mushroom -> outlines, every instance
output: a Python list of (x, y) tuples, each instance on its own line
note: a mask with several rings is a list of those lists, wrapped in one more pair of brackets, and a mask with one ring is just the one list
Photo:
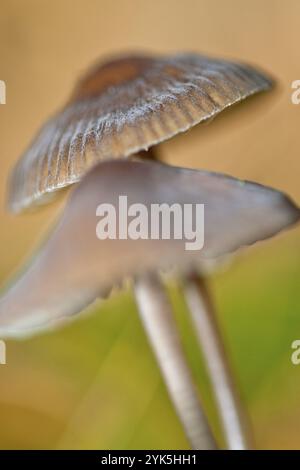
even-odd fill
[[(170, 394), (193, 448), (214, 448), (216, 444), (200, 406), (190, 372), (184, 356), (169, 304), (157, 271), (175, 264), (183, 275), (186, 295), (198, 337), (207, 360), (212, 383), (222, 421), (227, 448), (242, 449), (248, 446), (241, 413), (220, 336), (217, 330), (202, 278), (196, 275), (196, 264), (203, 270), (208, 260), (214, 260), (243, 246), (271, 236), (299, 219), (299, 209), (284, 195), (274, 190), (218, 174), (167, 166), (144, 158), (154, 159), (153, 146), (201, 122), (214, 117), (223, 110), (251, 95), (270, 88), (272, 80), (249, 66), (192, 54), (182, 54), (165, 58), (138, 56), (123, 57), (95, 68), (81, 82), (66, 107), (46, 124), (16, 167), (11, 180), (10, 207), (15, 212), (46, 202), (62, 188), (79, 181), (62, 218), (52, 235), (27, 270), (0, 299), (0, 333), (7, 336), (33, 332), (50, 325), (56, 320), (78, 312), (100, 295), (128, 276), (136, 278), (134, 289), (140, 313), (156, 355)], [(95, 204), (108, 201), (115, 205), (119, 194), (124, 194), (135, 203), (184, 203), (198, 201), (205, 206), (205, 246), (199, 253), (186, 252), (182, 240), (97, 240), (95, 233)], [(119, 160), (131, 156), (132, 160)]]
[(81, 81), (64, 109), (46, 123), (28, 150), (18, 163), (13, 173), (11, 182), (9, 204), (12, 211), (17, 212), (48, 200), (57, 190), (79, 181), (84, 174), (98, 162), (107, 159), (128, 157), (151, 147), (153, 156), (153, 146), (191, 128), (195, 125), (213, 118), (225, 109), (257, 93), (271, 89), (272, 83), (270, 78), (247, 65), (207, 57), (195, 54), (181, 54), (168, 57), (132, 56), (124, 56), (94, 67)]

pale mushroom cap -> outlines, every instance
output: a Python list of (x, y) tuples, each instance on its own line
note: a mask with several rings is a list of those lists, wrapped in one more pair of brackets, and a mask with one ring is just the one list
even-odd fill
[(210, 58), (195, 54), (181, 54), (168, 57), (132, 56), (122, 57), (94, 68), (80, 83), (66, 107), (46, 123), (19, 162), (12, 175), (9, 200), (10, 209), (16, 212), (47, 201), (54, 192), (80, 180), (89, 169), (102, 160), (129, 156), (165, 140), (199, 123), (215, 116), (226, 108), (256, 93), (269, 89), (272, 83), (268, 77), (248, 65)]
[[(181, 269), (189, 268), (193, 265), (202, 266), (206, 261), (233, 251), (241, 247), (269, 237), (299, 220), (300, 211), (285, 195), (275, 190), (248, 182), (243, 182), (224, 175), (195, 170), (178, 168), (140, 159), (128, 161), (120, 160), (105, 162), (99, 165), (84, 178), (75, 189), (59, 223), (46, 243), (20, 277), (0, 298), (0, 337), (21, 335), (34, 332), (39, 329), (48, 327), (58, 320), (79, 312), (101, 294), (128, 277), (155, 270), (164, 269), (174, 265)], [(96, 211), (99, 204), (108, 203), (118, 208), (118, 195), (127, 195), (129, 204), (142, 203), (149, 208), (150, 204), (204, 204), (204, 222), (205, 234), (203, 249), (196, 251), (186, 251), (185, 239), (111, 239), (99, 240), (96, 235), (97, 218)]]

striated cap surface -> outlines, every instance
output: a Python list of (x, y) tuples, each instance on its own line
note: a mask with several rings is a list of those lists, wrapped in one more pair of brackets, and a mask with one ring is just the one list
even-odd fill
[(226, 108), (254, 94), (270, 88), (272, 83), (267, 76), (247, 65), (207, 57), (195, 54), (182, 54), (167, 57), (133, 56), (122, 57), (96, 66), (79, 83), (67, 105), (45, 124), (16, 166), (11, 179), (9, 202), (11, 210), (18, 212), (34, 205), (46, 202), (54, 192), (73, 183), (78, 182), (87, 171), (101, 160), (125, 157), (146, 149), (215, 116)]

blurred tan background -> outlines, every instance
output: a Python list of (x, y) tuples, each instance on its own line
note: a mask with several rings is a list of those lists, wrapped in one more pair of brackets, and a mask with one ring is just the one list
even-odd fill
[[(253, 99), (210, 123), (162, 145), (163, 159), (174, 164), (216, 170), (277, 187), (287, 192), (300, 204), (299, 172), (300, 168), (299, 143), (300, 106), (291, 104), (291, 82), (300, 78), (300, 1), (254, 0), (250, 1), (230, 0), (118, 0), (0, 0), (0, 77), (7, 85), (7, 104), (0, 107), (0, 279), (2, 283), (31, 251), (57, 215), (59, 203), (31, 215), (13, 216), (5, 211), (5, 192), (10, 170), (42, 122), (66, 101), (78, 76), (92, 63), (103, 56), (127, 50), (143, 50), (162, 53), (189, 50), (253, 63), (271, 73), (278, 81), (278, 88), (269, 96)], [(0, 367), (0, 448), (183, 448), (187, 445), (170, 405), (138, 320), (130, 293), (122, 293), (98, 308), (96, 313), (60, 331), (23, 342), (9, 342), (8, 347), (8, 364)], [(246, 252), (226, 271), (214, 276), (211, 283), (238, 380), (252, 418), (258, 446), (272, 448), (300, 448), (300, 410), (298, 404), (300, 389), (300, 368), (290, 363), (291, 341), (300, 338), (300, 230), (296, 229)], [(185, 342), (209, 412), (214, 417), (207, 381), (186, 320), (181, 297), (171, 289), (179, 320), (185, 333)]]

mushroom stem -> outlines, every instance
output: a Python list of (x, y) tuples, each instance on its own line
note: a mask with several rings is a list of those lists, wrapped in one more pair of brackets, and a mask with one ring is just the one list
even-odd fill
[(236, 389), (220, 331), (217, 323), (212, 303), (207, 289), (204, 280), (196, 274), (193, 273), (184, 279), (184, 291), (187, 303), (189, 307), (196, 334), (206, 363), (218, 409), (222, 425), (227, 447), (232, 450), (245, 450), (251, 447), (246, 420)]
[(193, 449), (216, 449), (216, 443), (202, 409), (187, 361), (186, 360), (169, 300), (160, 280), (155, 274), (142, 275), (136, 280), (135, 287), (135, 295), (141, 319), (151, 344), (172, 401)]

